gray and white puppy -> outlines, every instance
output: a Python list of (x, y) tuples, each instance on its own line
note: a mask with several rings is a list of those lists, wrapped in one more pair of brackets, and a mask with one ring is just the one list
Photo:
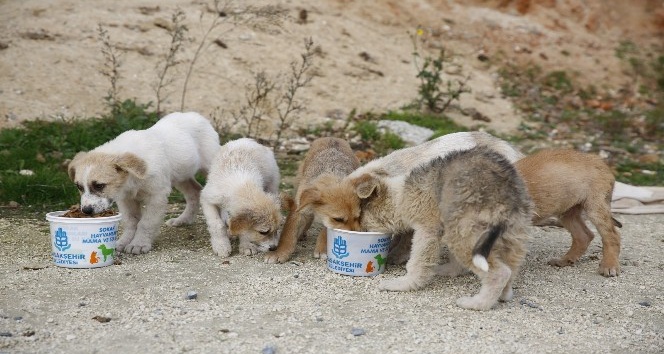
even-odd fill
[[(407, 176), (390, 177), (377, 171), (354, 178), (351, 182), (362, 203), (361, 227), (366, 230), (401, 234), (414, 230), (413, 243), (410, 258), (406, 266), (407, 274), (401, 277), (383, 280), (379, 285), (382, 290), (397, 291), (417, 290), (427, 285), (437, 273), (452, 276), (460, 275), (470, 268), (481, 280), (482, 286), (478, 295), (457, 299), (457, 305), (466, 309), (489, 310), (498, 300), (509, 301), (512, 297), (512, 282), (525, 256), (527, 235), (526, 228), (530, 223), (531, 213), (531, 203), (521, 177), (506, 157), (484, 146), (480, 146), (468, 150), (452, 152), (444, 157), (437, 157), (427, 164), (415, 169)], [(450, 263), (440, 266), (441, 246), (448, 246), (450, 253)]]

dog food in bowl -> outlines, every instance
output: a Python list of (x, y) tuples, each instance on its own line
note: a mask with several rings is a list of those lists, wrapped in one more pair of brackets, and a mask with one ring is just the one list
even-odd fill
[(354, 276), (375, 276), (384, 272), (386, 265), (386, 260), (391, 239), (391, 235), (377, 232), (359, 232), (327, 228), (327, 263), (330, 270), (336, 273)]
[(79, 218), (75, 217), (65, 217), (66, 211), (57, 211), (46, 214), (46, 218), (50, 223), (51, 242), (53, 259), (56, 266), (71, 268), (94, 268), (112, 265), (114, 261), (115, 247), (121, 214), (111, 216)]

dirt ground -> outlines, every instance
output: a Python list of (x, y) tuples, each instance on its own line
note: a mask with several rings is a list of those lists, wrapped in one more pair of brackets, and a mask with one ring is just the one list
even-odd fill
[[(615, 52), (621, 42), (630, 41), (642, 49), (661, 42), (664, 26), (664, 2), (660, 0), (607, 1), (595, 0), (493, 0), (453, 1), (419, 0), (367, 2), (346, 0), (302, 1), (254, 1), (255, 6), (274, 4), (285, 10), (287, 17), (277, 25), (245, 25), (224, 21), (210, 33), (202, 48), (190, 79), (183, 108), (181, 104), (184, 78), (198, 46), (215, 17), (209, 0), (121, 0), (105, 3), (70, 0), (28, 0), (20, 1), (0, 0), (0, 127), (14, 125), (25, 119), (51, 119), (95, 116), (106, 111), (103, 99), (111, 87), (108, 78), (101, 74), (104, 64), (97, 27), (102, 25), (121, 54), (118, 85), (120, 98), (134, 98), (143, 103), (156, 101), (154, 88), (158, 81), (156, 66), (163, 63), (170, 38), (165, 28), (177, 7), (186, 14), (187, 41), (178, 56), (180, 62), (166, 79), (173, 81), (164, 89), (163, 111), (192, 110), (228, 121), (231, 112), (243, 105), (247, 87), (257, 72), (264, 70), (273, 77), (289, 70), (289, 63), (300, 58), (304, 38), (312, 38), (319, 48), (314, 63), (314, 80), (302, 93), (301, 100), (306, 109), (300, 113), (296, 125), (306, 127), (342, 120), (353, 110), (380, 112), (398, 109), (417, 97), (417, 83), (411, 36), (419, 25), (424, 31), (426, 55), (431, 55), (443, 46), (453, 53), (457, 66), (448, 66), (446, 79), (462, 78), (469, 74), (472, 92), (461, 96), (461, 109), (475, 108), (492, 122), (473, 121), (471, 115), (449, 112), (454, 118), (471, 127), (480, 123), (499, 132), (514, 131), (523, 118), (501, 94), (496, 84), (496, 72), (502, 64), (532, 62), (547, 70), (567, 70), (582, 84), (593, 83), (601, 89), (618, 90), (632, 81)], [(244, 2), (232, 2), (225, 8), (230, 14), (247, 8)]]
[[(560, 229), (532, 227), (528, 256), (515, 285), (515, 299), (488, 312), (465, 311), (455, 305), (456, 299), (478, 291), (478, 280), (472, 275), (449, 279), (440, 277), (421, 291), (401, 293), (379, 292), (375, 286), (382, 278), (405, 274), (404, 266), (389, 266), (384, 274), (372, 278), (344, 276), (330, 272), (323, 261), (312, 258), (316, 229), (299, 246), (291, 263), (265, 264), (261, 255), (249, 257), (237, 254), (237, 244), (231, 257), (223, 261), (212, 253), (202, 214), (195, 225), (175, 229), (164, 226), (152, 252), (144, 255), (120, 255), (121, 264), (95, 269), (70, 269), (53, 266), (48, 226), (42, 214), (28, 217), (0, 219), (0, 353), (84, 353), (111, 352), (134, 353), (213, 353), (409, 353), (506, 353), (660, 353), (664, 345), (664, 260), (664, 215), (616, 215), (622, 223), (621, 276), (606, 279), (597, 273), (601, 249), (600, 239), (594, 240), (586, 255), (573, 267), (555, 268), (545, 264), (548, 259), (562, 255), (570, 245), (570, 237)], [(186, 299), (189, 292), (196, 292), (196, 299)]]
[[(617, 216), (624, 225), (620, 277), (605, 278), (596, 273), (602, 246), (597, 238), (577, 266), (560, 269), (547, 266), (546, 261), (565, 252), (571, 240), (561, 229), (533, 228), (528, 257), (515, 287), (515, 299), (488, 312), (465, 311), (455, 306), (455, 299), (476, 292), (480, 285), (473, 276), (437, 280), (422, 291), (403, 293), (378, 292), (376, 285), (381, 278), (404, 274), (404, 266), (393, 266), (376, 278), (347, 277), (331, 273), (322, 262), (312, 258), (313, 236), (300, 245), (292, 262), (279, 265), (264, 264), (262, 256), (248, 257), (235, 254), (226, 263), (212, 254), (202, 215), (194, 226), (174, 229), (164, 227), (152, 253), (136, 256), (120, 255), (121, 264), (97, 269), (71, 270), (52, 265), (48, 225), (43, 215), (16, 216), (0, 208), (0, 353), (192, 352), (257, 353), (393, 353), (488, 352), (661, 353), (664, 343), (664, 215)], [(515, 131), (523, 117), (501, 93), (496, 80), (500, 63), (535, 63), (547, 70), (568, 70), (581, 83), (592, 83), (612, 91), (634, 83), (614, 51), (626, 39), (644, 48), (662, 42), (664, 1), (546, 0), (430, 0), (374, 1), (330, 0), (253, 1), (255, 5), (278, 4), (287, 10), (288, 17), (278, 26), (256, 27), (224, 23), (211, 32), (191, 75), (184, 108), (227, 121), (230, 111), (241, 106), (254, 73), (263, 70), (274, 76), (288, 71), (290, 62), (299, 58), (304, 38), (311, 37), (319, 47), (314, 64), (315, 77), (300, 97), (305, 107), (296, 124), (309, 128), (327, 122), (340, 125), (352, 110), (382, 112), (402, 107), (417, 97), (416, 71), (412, 61), (411, 35), (419, 25), (425, 29), (427, 48), (432, 54), (443, 45), (453, 51), (461, 70), (448, 70), (446, 78), (461, 78), (470, 73), (472, 92), (461, 96), (461, 108), (473, 108), (492, 120), (481, 124), (500, 132)], [(0, 129), (31, 119), (65, 119), (94, 116), (106, 111), (103, 99), (111, 84), (101, 73), (104, 64), (97, 29), (101, 23), (121, 52), (119, 95), (143, 102), (155, 102), (156, 66), (163, 61), (169, 39), (165, 24), (178, 6), (185, 12), (189, 39), (166, 89), (163, 111), (180, 111), (183, 81), (197, 46), (214, 17), (208, 1), (151, 0), (98, 2), (75, 0), (0, 0)], [(470, 127), (479, 123), (456, 110), (451, 117)], [(244, 9), (239, 0), (229, 9)], [(185, 298), (193, 290), (197, 299)]]

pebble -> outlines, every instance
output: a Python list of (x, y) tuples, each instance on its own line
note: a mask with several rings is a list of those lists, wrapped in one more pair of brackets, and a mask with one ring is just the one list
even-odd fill
[(69, 341), (74, 340), (72, 339), (76, 339), (76, 335), (70, 334), (66, 336), (66, 340)]
[(12, 337), (12, 333), (8, 332), (0, 332), (0, 337)]
[(186, 299), (191, 300), (196, 300), (198, 295), (196, 291), (190, 290), (192, 291), (188, 291), (186, 295)]
[(366, 331), (364, 329), (360, 328), (352, 328), (351, 330), (351, 334), (354, 336), (360, 336), (366, 334)]
[(276, 352), (276, 348), (274, 346), (268, 345), (262, 349), (262, 354), (275, 354)]
[(651, 305), (649, 301), (641, 301), (643, 302), (639, 302), (639, 306), (640, 305), (644, 307), (650, 307)]

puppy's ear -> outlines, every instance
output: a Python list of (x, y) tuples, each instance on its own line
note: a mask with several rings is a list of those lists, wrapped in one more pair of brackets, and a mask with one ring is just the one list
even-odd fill
[(321, 192), (317, 187), (313, 186), (308, 188), (303, 191), (300, 197), (298, 209), (297, 210), (301, 210), (306, 207), (313, 204), (320, 204), (321, 200)]
[(230, 218), (228, 222), (229, 233), (231, 236), (235, 236), (239, 234), (243, 231), (251, 227), (251, 216), (248, 212), (244, 212)]
[(374, 177), (369, 174), (363, 174), (363, 175), (351, 181), (351, 183), (354, 187), (356, 193), (360, 199), (365, 199), (371, 196), (378, 187), (379, 183), (378, 179)]
[(87, 152), (78, 152), (73, 159), (69, 162), (67, 170), (68, 170), (68, 174), (71, 180), (74, 181), (75, 176), (76, 172), (76, 165), (78, 164), (78, 160), (79, 160), (87, 154)]
[(124, 171), (129, 173), (140, 179), (144, 179), (147, 171), (147, 166), (144, 160), (135, 155), (131, 153), (125, 153), (117, 158), (115, 162), (115, 166), (116, 170), (120, 171)]

